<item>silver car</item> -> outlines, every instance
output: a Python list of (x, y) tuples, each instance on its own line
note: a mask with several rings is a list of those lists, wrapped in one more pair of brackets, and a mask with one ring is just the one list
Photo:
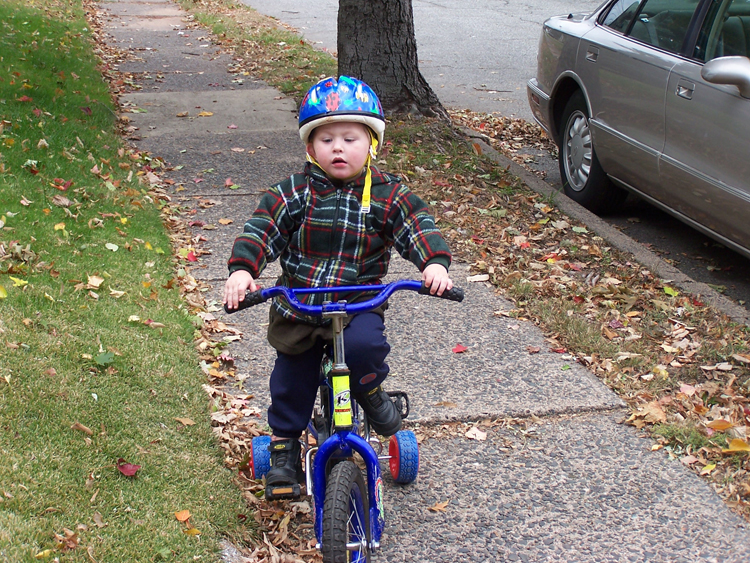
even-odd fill
[(750, 47), (750, 0), (609, 0), (591, 14), (554, 17), (545, 22), (539, 46), (537, 77), (528, 82), (528, 99), (535, 118), (557, 144), (565, 194), (596, 213), (609, 213), (623, 203), (628, 189), (726, 245), (750, 257)]

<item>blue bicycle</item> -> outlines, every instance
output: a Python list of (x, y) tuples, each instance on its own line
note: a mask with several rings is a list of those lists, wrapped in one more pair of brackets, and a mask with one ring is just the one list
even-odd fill
[[(379, 461), (387, 459), (392, 477), (397, 483), (408, 484), (416, 480), (419, 464), (419, 454), (416, 436), (411, 430), (401, 430), (389, 439), (388, 455), (381, 455), (382, 443), (371, 434), (366, 415), (351, 398), (348, 368), (344, 356), (344, 320), (347, 316), (371, 311), (383, 305), (395, 291), (408, 290), (435, 297), (420, 281), (402, 280), (381, 285), (294, 289), (278, 286), (247, 293), (239, 308), (230, 313), (262, 303), (276, 296), (283, 296), (294, 310), (302, 314), (331, 318), (332, 344), (322, 363), (319, 402), (309, 423), (303, 445), (306, 492), (313, 497), (317, 548), (322, 552), (324, 563), (367, 562), (371, 553), (379, 548), (384, 525), (383, 496), (383, 483)], [(262, 479), (270, 469), (269, 435), (253, 438), (249, 465), (255, 479)], [(296, 296), (304, 294), (334, 294), (351, 292), (377, 294), (368, 300), (355, 303), (341, 301), (312, 305), (302, 304)], [(409, 415), (408, 395), (398, 392), (388, 392), (404, 419)], [(461, 302), (464, 296), (462, 289), (454, 288), (444, 292), (441, 298)], [(285, 490), (273, 490), (274, 497), (298, 496), (301, 492), (298, 484)], [(355, 459), (356, 452), (365, 468), (365, 478)]]

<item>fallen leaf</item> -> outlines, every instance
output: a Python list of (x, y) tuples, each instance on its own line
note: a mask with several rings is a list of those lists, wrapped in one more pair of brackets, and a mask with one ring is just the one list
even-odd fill
[(709, 422), (706, 426), (715, 430), (721, 432), (733, 427), (735, 425), (730, 422), (723, 419), (720, 419)]
[(692, 455), (689, 455), (682, 457), (680, 461), (684, 464), (684, 465), (689, 466), (699, 461), (698, 458)]
[(52, 199), (52, 203), (57, 206), (66, 208), (71, 206), (72, 202), (66, 197), (61, 195), (55, 195)]
[(93, 435), (93, 431), (89, 428), (78, 422), (75, 422), (71, 427), (71, 429), (80, 431), (90, 436)]
[(200, 535), (200, 531), (198, 529), (194, 528), (189, 528), (191, 529), (184, 530), (184, 533), (189, 536), (195, 536)]
[(465, 352), (469, 349), (467, 347), (462, 345), (463, 344), (457, 344), (452, 350), (452, 352), (457, 354)]
[(711, 463), (713, 464), (708, 464), (701, 469), (700, 474), (702, 475), (706, 475), (710, 474), (716, 467), (716, 463)]
[(479, 275), (470, 276), (466, 278), (466, 281), (470, 283), (475, 282), (479, 282), (488, 281), (489, 279), (489, 274), (477, 274)]
[(689, 397), (693, 396), (696, 392), (696, 388), (693, 386), (686, 384), (681, 384), (680, 388), (680, 392), (684, 394)]
[(185, 426), (191, 426), (196, 424), (195, 422), (188, 418), (182, 418), (176, 417), (175, 420), (176, 420)]
[(28, 284), (29, 282), (25, 280), (20, 279), (13, 276), (9, 276), (9, 280), (10, 279), (14, 282), (13, 285), (15, 287), (22, 287)]
[(465, 435), (467, 438), (479, 441), (484, 441), (487, 437), (487, 433), (482, 431), (476, 426), (473, 426)]
[(437, 403), (433, 406), (439, 407), (450, 408), (457, 408), (458, 404), (448, 401), (442, 401)]
[(95, 512), (93, 516), (94, 523), (95, 523), (98, 528), (103, 528), (107, 526), (107, 524), (103, 522), (103, 518), (101, 514), (99, 512)]
[(117, 468), (123, 475), (128, 476), (135, 476), (138, 471), (141, 467), (140, 465), (131, 464), (122, 458), (117, 459)]
[(740, 439), (732, 439), (727, 449), (722, 449), (722, 453), (735, 453), (750, 452), (750, 446), (744, 441)]
[(191, 513), (187, 510), (182, 510), (174, 513), (177, 520), (181, 522), (185, 522), (186, 521), (191, 517)]
[(213, 116), (213, 113), (208, 111), (204, 111), (206, 110), (200, 112), (196, 115), (199, 117), (208, 117)]
[(449, 504), (450, 500), (449, 500), (442, 502), (438, 502), (434, 505), (433, 506), (428, 508), (428, 510), (435, 512), (445, 512), (446, 510), (447, 505)]

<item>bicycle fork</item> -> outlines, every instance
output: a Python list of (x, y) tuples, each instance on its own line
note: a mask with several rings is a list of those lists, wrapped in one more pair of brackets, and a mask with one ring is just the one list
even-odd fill
[[(369, 548), (373, 550), (378, 549), (384, 526), (383, 507), (383, 484), (378, 456), (370, 444), (354, 431), (352, 400), (350, 388), (350, 372), (345, 360), (343, 330), (346, 313), (342, 311), (327, 311), (323, 315), (332, 319), (334, 362), (331, 370), (328, 375), (332, 389), (333, 402), (331, 406), (334, 429), (330, 437), (317, 447), (308, 450), (305, 457), (307, 490), (313, 492), (315, 515), (315, 531), (318, 549), (321, 549), (323, 532), (323, 515), (326, 495), (327, 467), (332, 457), (351, 458), (356, 451), (364, 461), (366, 468), (366, 476), (369, 501)], [(358, 546), (352, 545), (353, 550)]]

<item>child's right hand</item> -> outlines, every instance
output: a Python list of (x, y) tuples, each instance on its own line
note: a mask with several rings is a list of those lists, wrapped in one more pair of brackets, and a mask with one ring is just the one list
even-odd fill
[(238, 270), (231, 274), (225, 283), (223, 303), (229, 310), (238, 309), (239, 302), (243, 301), (247, 290), (252, 292), (258, 289), (251, 274), (245, 270)]

